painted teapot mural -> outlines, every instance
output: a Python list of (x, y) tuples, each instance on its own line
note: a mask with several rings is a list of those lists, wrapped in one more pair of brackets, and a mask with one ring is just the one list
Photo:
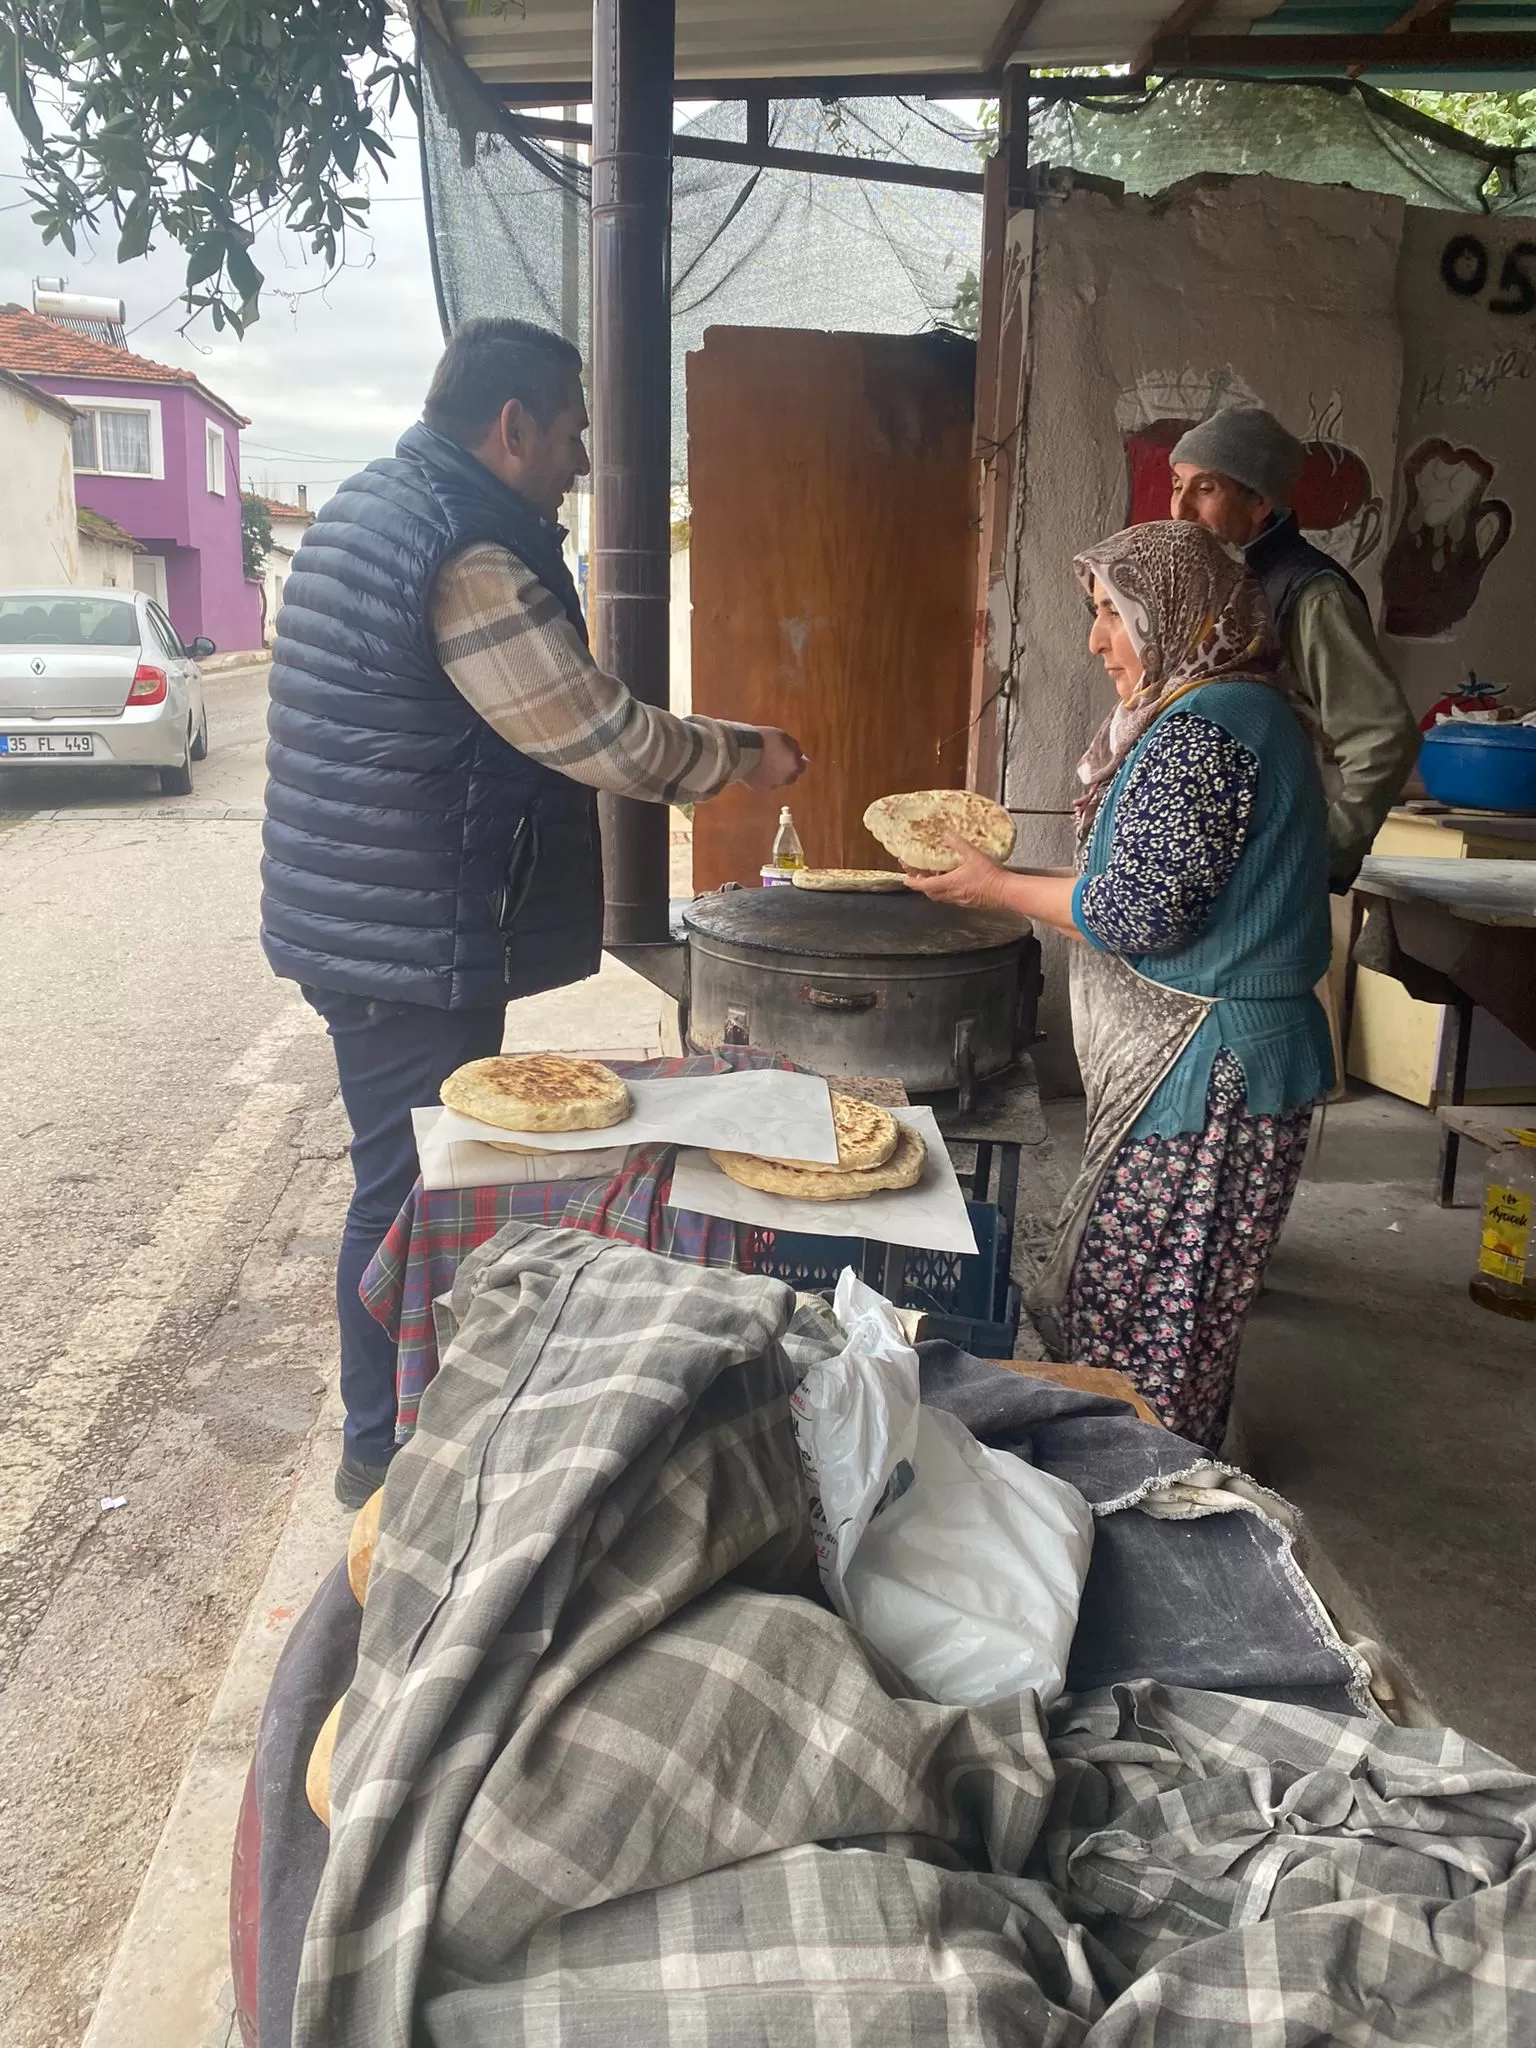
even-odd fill
[[(1293, 499), (1293, 510), (1306, 537), (1352, 571), (1381, 545), (1385, 509), (1363, 456), (1338, 440), (1315, 438), (1306, 443), (1306, 457)], [(1137, 524), (1170, 516), (1170, 450), (1200, 415), (1193, 417), (1157, 418), (1123, 432), (1128, 488), (1127, 524)]]
[(1445, 635), (1467, 617), (1479, 593), (1485, 572), (1510, 539), (1514, 517), (1507, 502), (1485, 495), (1494, 477), (1494, 463), (1471, 447), (1458, 447), (1434, 437), (1419, 444), (1403, 463), (1402, 516), (1383, 565), (1383, 628), (1389, 635), (1426, 640)]

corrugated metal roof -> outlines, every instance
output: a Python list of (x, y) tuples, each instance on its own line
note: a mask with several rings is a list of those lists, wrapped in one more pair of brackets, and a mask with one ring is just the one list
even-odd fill
[[(677, 73), (678, 79), (929, 71), (973, 72), (987, 68), (998, 35), (1014, 10), (1006, 0), (777, 0), (677, 0)], [(590, 0), (526, 0), (521, 9), (491, 9), (470, 0), (447, 0), (444, 10), (468, 63), (487, 82), (520, 84), (585, 80), (591, 76), (592, 14)], [(1037, 63), (1125, 63), (1172, 12), (1174, 0), (1045, 0), (1022, 33), (1017, 53)], [(1235, 34), (1273, 9), (1278, 0), (1218, 0), (1201, 25)]]
[[(1011, 19), (1024, 19), (1013, 56), (1038, 68), (1126, 65), (1172, 22), (1177, 0), (1040, 0), (1032, 11), (1009, 0), (758, 0), (677, 0), (677, 76), (679, 81), (954, 71), (973, 75), (994, 63), (999, 34)], [(442, 0), (442, 9), (470, 66), (488, 83), (525, 86), (589, 81), (591, 74), (592, 0), (522, 0), (518, 7), (489, 8), (482, 0)], [(1197, 36), (1380, 34), (1407, 13), (1408, 0), (1216, 0), (1191, 26)], [(1536, 0), (1458, 0), (1449, 24), (1452, 31), (1536, 31)]]

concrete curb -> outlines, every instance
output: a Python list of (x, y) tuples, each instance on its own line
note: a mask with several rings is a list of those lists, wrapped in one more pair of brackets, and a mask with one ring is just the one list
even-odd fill
[(102, 1987), (82, 2048), (220, 2048), (239, 2039), (232, 2013), (228, 1943), (228, 1883), (236, 1823), (260, 1718), (277, 1660), (295, 1618), (344, 1551), (352, 1516), (337, 1504), (331, 1488), (342, 1409), (334, 1390), (322, 1407), (300, 1462), (289, 1513), (197, 1743)]

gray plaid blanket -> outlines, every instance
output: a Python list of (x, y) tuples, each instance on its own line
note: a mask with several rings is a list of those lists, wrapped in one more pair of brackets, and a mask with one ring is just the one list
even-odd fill
[(813, 1594), (807, 1515), (787, 1399), (823, 1329), (777, 1281), (691, 1269), (577, 1233), (516, 1225), (464, 1265), (453, 1293), (457, 1335), (395, 1467), (333, 1773), (334, 1834), (306, 1937), (294, 2018), (298, 2048), (664, 2048), (822, 2048), (822, 2044), (1116, 2044), (1529, 2042), (1536, 2039), (1536, 1784), (1447, 1731), (1398, 1731), (1366, 1718), (1136, 1681), (1072, 1695), (1047, 1728), (1030, 1695), (975, 1711), (912, 1699)]

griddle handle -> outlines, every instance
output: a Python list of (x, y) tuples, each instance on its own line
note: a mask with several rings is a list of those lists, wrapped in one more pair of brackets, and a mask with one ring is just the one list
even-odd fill
[(880, 1000), (877, 991), (846, 992), (822, 989), (806, 984), (799, 991), (800, 999), (808, 1005), (819, 1009), (843, 1012), (860, 1012), (875, 1008)]

